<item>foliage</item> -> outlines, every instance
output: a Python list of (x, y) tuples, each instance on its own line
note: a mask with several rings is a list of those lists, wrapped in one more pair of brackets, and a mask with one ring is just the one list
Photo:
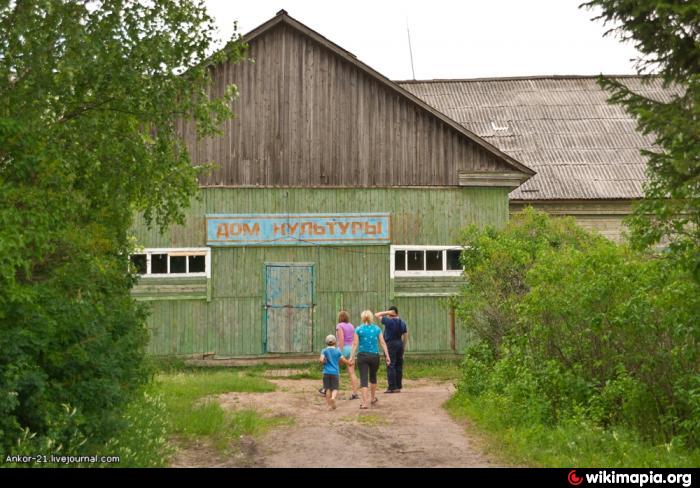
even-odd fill
[(256, 435), (275, 425), (288, 422), (287, 419), (263, 417), (259, 412), (248, 410), (225, 411), (213, 396), (230, 392), (252, 392), (259, 393), (275, 391), (274, 385), (267, 380), (229, 369), (225, 370), (216, 368), (183, 372), (159, 374), (152, 387), (162, 396), (167, 414), (169, 435), (185, 439), (206, 438), (212, 440), (217, 447), (224, 450), (242, 435)]
[[(19, 462), (4, 462), (3, 467), (160, 467), (165, 465), (172, 451), (167, 441), (167, 423), (164, 417), (164, 404), (160, 396), (155, 396), (145, 393), (126, 406), (122, 418), (123, 426), (115, 437), (108, 440), (100, 449), (89, 456), (103, 456), (112, 458), (112, 462), (89, 462), (76, 459), (76, 448), (84, 444), (87, 440), (78, 429), (67, 432), (61, 432), (51, 428), (46, 435), (38, 436), (25, 428), (22, 434), (2, 461), (6, 461), (8, 455), (33, 457), (33, 461)], [(76, 409), (71, 409), (65, 405), (60, 420), (53, 425), (71, 425), (70, 418), (76, 414)], [(67, 459), (60, 460), (61, 456)]]
[(0, 448), (11, 453), (18, 439), (65, 452), (92, 453), (118, 434), (129, 421), (123, 414), (149, 377), (144, 363), (145, 311), (132, 300), (129, 292), (134, 280), (125, 258), (132, 249), (127, 235), (136, 211), (162, 226), (182, 218), (182, 208), (196, 191), (199, 168), (193, 168), (177, 133), (178, 120), (193, 120), (202, 136), (213, 134), (220, 121), (230, 116), (231, 88), (219, 99), (208, 94), (208, 64), (228, 57), (235, 61), (244, 54), (240, 42), (207, 59), (216, 28), (200, 2), (169, 0), (154, 2), (71, 0), (38, 0), (18, 2), (0, 0), (0, 329)]
[(164, 467), (172, 453), (172, 449), (168, 442), (168, 424), (165, 405), (162, 395), (154, 395), (146, 392), (128, 405), (125, 409), (123, 419), (126, 424), (116, 437), (109, 440), (105, 445), (103, 451), (105, 455), (118, 456), (120, 461), (116, 467)]
[(509, 225), (501, 231), (491, 228), (482, 229), (476, 226), (469, 226), (462, 234), (461, 240), (469, 246), (469, 251), (461, 254), (467, 283), (462, 291), (460, 300), (455, 303), (456, 310), (460, 318), (469, 323), (470, 332), (479, 340), (489, 345), (495, 355), (503, 339), (517, 323), (518, 313), (517, 307), (522, 297), (530, 290), (524, 276), (544, 251), (571, 247), (584, 249), (603, 238), (588, 234), (578, 227), (572, 219), (549, 219), (546, 215), (527, 208), (523, 212), (513, 215)]
[(690, 451), (677, 441), (656, 445), (649, 444), (634, 433), (619, 427), (603, 428), (581, 418), (568, 419), (553, 426), (540, 423), (526, 423), (517, 418), (519, 412), (514, 409), (507, 398), (494, 394), (476, 396), (460, 391), (446, 403), (445, 408), (455, 419), (467, 421), (479, 428), (476, 432), (488, 452), (498, 459), (520, 466), (565, 468), (613, 466), (617, 468), (661, 467), (678, 468), (696, 466), (700, 463), (700, 449)]
[[(529, 366), (540, 372), (551, 360), (553, 371), (542, 376), (550, 382), (540, 385), (557, 413), (571, 408), (574, 402), (585, 407), (590, 417), (602, 425), (624, 425), (657, 443), (680, 436), (691, 445), (700, 446), (700, 423), (696, 414), (700, 406), (698, 383), (700, 377), (700, 286), (668, 260), (650, 259), (610, 243), (603, 243), (585, 253), (576, 251), (547, 254), (529, 273), (527, 279), (532, 288), (519, 307), (523, 332), (528, 342), (523, 345), (529, 358), (537, 360)], [(551, 378), (557, 378), (562, 384), (551, 384)]]
[(616, 34), (624, 40), (632, 41), (642, 56), (637, 62), (638, 74), (656, 72), (654, 76), (646, 75), (647, 82), (659, 77), (672, 95), (666, 99), (656, 99), (646, 96), (644, 92), (631, 90), (621, 79), (601, 77), (599, 83), (612, 94), (609, 102), (621, 105), (637, 119), (640, 132), (654, 136), (657, 149), (641, 151), (648, 157), (647, 182), (645, 186), (645, 198), (636, 208), (631, 224), (633, 242), (640, 247), (668, 242), (671, 253), (700, 280), (700, 6), (699, 2), (643, 0), (591, 0), (581, 6), (600, 11), (600, 15), (595, 17), (615, 26), (605, 34)]
[[(463, 253), (467, 283), (459, 298), (459, 310), (476, 341), (468, 347), (462, 366), (461, 394), (470, 401), (499, 413), (501, 425), (536, 426), (549, 433), (578, 424), (605, 432), (626, 432), (626, 439), (636, 439), (651, 446), (672, 444), (679, 450), (700, 448), (700, 322), (700, 285), (675, 261), (646, 255), (576, 229), (571, 222), (559, 221), (529, 210), (515, 217), (502, 231), (471, 229), (465, 236), (470, 250)], [(495, 322), (482, 319), (493, 310), (504, 311)]]
[(7, 456), (24, 456), (33, 457), (39, 455), (52, 455), (61, 456), (74, 452), (86, 443), (86, 437), (75, 426), (76, 409), (64, 404), (55, 411), (56, 415), (47, 421), (46, 431), (39, 437), (27, 427), (23, 428), (9, 448), (5, 450), (3, 458), (3, 467), (41, 466), (56, 467), (56, 463), (45, 463), (46, 459), (42, 458), (35, 462), (21, 463), (7, 462)]

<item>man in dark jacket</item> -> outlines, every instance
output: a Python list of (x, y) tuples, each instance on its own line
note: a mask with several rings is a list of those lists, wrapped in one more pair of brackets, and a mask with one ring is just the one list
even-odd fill
[(403, 357), (408, 337), (407, 324), (399, 317), (398, 308), (392, 305), (387, 311), (377, 312), (375, 316), (384, 326), (384, 337), (388, 350), (390, 358), (390, 363), (387, 367), (387, 372), (388, 388), (384, 393), (400, 393), (402, 386)]

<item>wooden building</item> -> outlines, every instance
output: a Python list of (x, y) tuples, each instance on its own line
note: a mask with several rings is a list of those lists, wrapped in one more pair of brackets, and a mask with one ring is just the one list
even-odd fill
[[(622, 240), (624, 231), (623, 220), (631, 213), (634, 202), (642, 197), (647, 162), (639, 150), (653, 148), (653, 137), (637, 131), (635, 119), (620, 106), (608, 104), (609, 95), (597, 83), (595, 76), (539, 76), (533, 77), (449, 80), (405, 81), (397, 83), (435, 108), (536, 171), (536, 175), (510, 193), (510, 210), (516, 212), (529, 205), (554, 215), (573, 215), (580, 225), (616, 241)], [(667, 102), (673, 94), (673, 89), (664, 88), (660, 79), (643, 79), (637, 76), (618, 76), (618, 80), (644, 96)]]
[(191, 355), (212, 352), (218, 357), (232, 357), (311, 353), (322, 349), (324, 337), (335, 329), (337, 311), (346, 309), (356, 325), (363, 309), (379, 310), (396, 303), (411, 332), (409, 352), (459, 352), (465, 340), (445, 300), (456, 291), (460, 278), (458, 231), (469, 224), (502, 226), (508, 219), (508, 194), (535, 172), (400, 86), (368, 67), (351, 54), (282, 12), (245, 36), (254, 62), (214, 66), (214, 90), (220, 93), (228, 83), (236, 83), (242, 96), (233, 104), (237, 118), (226, 123), (221, 137), (198, 141), (190, 124), (182, 127), (194, 164), (216, 162), (217, 168), (201, 182), (201, 199), (192, 203), (186, 222), (161, 236), (138, 221), (134, 232), (144, 251), (132, 258), (143, 274), (133, 294), (152, 303), (150, 353)]

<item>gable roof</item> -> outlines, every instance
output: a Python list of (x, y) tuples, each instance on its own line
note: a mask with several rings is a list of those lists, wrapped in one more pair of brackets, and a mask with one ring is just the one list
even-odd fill
[(507, 154), (421, 99), (357, 59), (357, 57), (290, 16), (285, 10), (280, 10), (274, 17), (241, 37), (244, 42), (249, 43), (270, 30), (282, 23), (309, 37), (359, 69), (403, 98), (408, 100), (421, 109), (430, 114), (490, 154), (520, 175), (518, 178), (521, 183), (533, 176), (535, 172), (512, 156)]
[[(511, 200), (582, 199), (632, 199), (642, 197), (645, 179), (646, 159), (640, 153), (640, 149), (653, 149), (653, 136), (638, 133), (636, 120), (620, 106), (607, 104), (608, 94), (597, 83), (595, 76), (540, 76), (531, 77), (452, 80), (398, 81), (400, 85), (459, 123), (535, 170), (538, 174), (510, 193)], [(644, 79), (638, 76), (614, 76), (635, 91), (658, 100), (669, 100), (675, 92), (671, 89), (665, 89), (658, 78)]]

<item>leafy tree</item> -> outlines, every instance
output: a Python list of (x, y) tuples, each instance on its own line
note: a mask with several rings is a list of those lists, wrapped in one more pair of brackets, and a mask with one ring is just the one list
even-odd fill
[(630, 222), (634, 243), (641, 247), (668, 241), (670, 250), (700, 281), (700, 3), (696, 1), (678, 0), (591, 0), (581, 6), (601, 12), (594, 20), (600, 19), (613, 26), (605, 35), (615, 34), (625, 41), (631, 41), (642, 55), (636, 66), (639, 74), (649, 77), (658, 76), (673, 95), (668, 99), (656, 100), (630, 90), (622, 81), (602, 76), (598, 82), (611, 93), (611, 102), (622, 106), (637, 118), (639, 129), (646, 134), (653, 134), (658, 149), (641, 151), (648, 157), (647, 183), (645, 187), (645, 198), (637, 208)]
[(0, 445), (7, 453), (18, 438), (29, 439), (37, 445), (86, 450), (120, 430), (122, 410), (147, 378), (144, 362), (145, 312), (129, 295), (134, 279), (125, 259), (131, 250), (129, 232), (136, 211), (161, 227), (183, 218), (183, 208), (196, 193), (199, 168), (193, 167), (177, 130), (178, 120), (194, 120), (202, 137), (215, 132), (221, 121), (231, 116), (230, 103), (236, 92), (231, 86), (221, 98), (209, 95), (210, 65), (226, 58), (236, 61), (244, 57), (244, 46), (237, 38), (211, 57), (216, 29), (201, 1), (163, 0), (152, 2), (134, 0), (0, 0)]

